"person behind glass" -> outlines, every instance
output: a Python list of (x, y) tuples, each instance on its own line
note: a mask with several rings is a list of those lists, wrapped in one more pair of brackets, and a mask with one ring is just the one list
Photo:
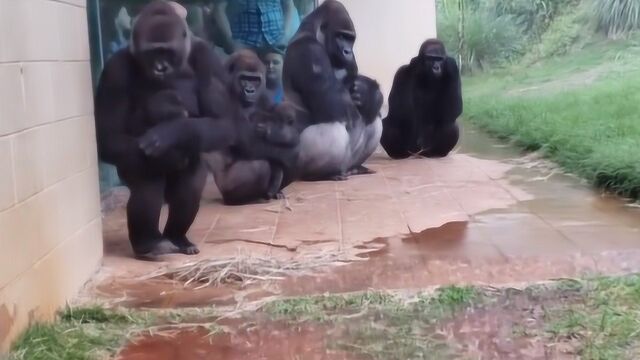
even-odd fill
[(241, 48), (250, 48), (255, 50), (285, 44), (288, 40), (285, 35), (291, 33), (290, 29), (295, 8), (292, 0), (216, 0), (213, 9), (213, 18), (224, 38), (224, 48), (229, 54)]
[(114, 20), (115, 38), (109, 42), (109, 51), (107, 57), (109, 57), (114, 54), (121, 49), (128, 46), (129, 35), (131, 30), (132, 20), (126, 7), (122, 6), (119, 10)]
[(284, 93), (282, 81), (282, 75), (284, 55), (284, 46), (277, 46), (275, 47), (269, 47), (260, 51), (259, 54), (261, 59), (265, 65), (267, 70), (266, 77), (266, 87), (269, 95), (273, 102), (277, 104), (283, 101), (284, 97)]

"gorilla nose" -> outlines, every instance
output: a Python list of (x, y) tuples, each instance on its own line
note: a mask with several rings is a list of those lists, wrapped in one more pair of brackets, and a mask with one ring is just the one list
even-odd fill
[(166, 63), (162, 62), (156, 62), (154, 66), (154, 71), (158, 73), (163, 73), (167, 72), (168, 68), (168, 66)]
[(349, 49), (343, 49), (343, 54), (345, 57), (350, 56), (352, 55), (352, 51)]
[(245, 88), (244, 90), (245, 94), (249, 95), (253, 95), (256, 91), (255, 92), (255, 88), (251, 87), (252, 88)]

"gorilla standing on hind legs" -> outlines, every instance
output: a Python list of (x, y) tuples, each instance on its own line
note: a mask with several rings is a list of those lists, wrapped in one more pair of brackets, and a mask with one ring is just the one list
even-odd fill
[[(362, 164), (377, 148), (381, 134), (381, 121), (378, 117), (381, 93), (376, 83), (372, 91), (362, 91), (357, 88), (358, 69), (353, 51), (356, 35), (353, 23), (345, 7), (337, 0), (326, 0), (303, 20), (298, 31), (289, 44), (284, 60), (283, 79), (286, 100), (291, 102), (297, 108), (297, 121), (301, 123), (300, 151), (296, 170), (298, 179), (305, 180), (344, 180), (350, 174), (370, 173)], [(366, 97), (360, 100), (358, 106), (353, 100), (358, 97)]]
[[(121, 49), (108, 60), (101, 75), (95, 97), (95, 110), (98, 150), (101, 159), (116, 166), (119, 175), (132, 192), (127, 207), (129, 238), (136, 257), (151, 260), (162, 254), (173, 253), (196, 254), (200, 250), (186, 238), (186, 234), (197, 214), (206, 178), (206, 172), (200, 161), (200, 152), (226, 148), (235, 141), (235, 130), (227, 115), (224, 83), (226, 75), (220, 61), (204, 41), (191, 36), (186, 23), (170, 3), (162, 0), (154, 0), (142, 9), (133, 26), (132, 41), (128, 49)], [(171, 111), (148, 112), (158, 96), (171, 96), (172, 92), (177, 98)], [(158, 229), (161, 207), (166, 200), (169, 206), (169, 215), (163, 234)], [(173, 116), (175, 119), (148, 119), (153, 116)]]
[(455, 60), (447, 55), (443, 43), (436, 39), (429, 39), (422, 44), (419, 55), (412, 59), (409, 65), (402, 66), (396, 73), (389, 98), (389, 114), (383, 121), (383, 130), (381, 144), (390, 157), (396, 159), (403, 159), (415, 154), (431, 157), (446, 157), (459, 141), (459, 128), (456, 120), (462, 114), (463, 106), (459, 69)]

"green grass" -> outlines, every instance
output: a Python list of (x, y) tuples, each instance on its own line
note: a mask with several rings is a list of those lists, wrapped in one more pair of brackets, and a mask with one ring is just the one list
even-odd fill
[(588, 283), (590, 288), (587, 293), (583, 303), (568, 307), (562, 307), (553, 311), (549, 314), (550, 322), (546, 330), (555, 341), (572, 340), (578, 343), (577, 352), (582, 359), (612, 359), (637, 359), (640, 353), (640, 276), (635, 275), (630, 277), (597, 279)]
[(350, 295), (329, 295), (278, 300), (267, 305), (262, 309), (277, 320), (288, 320), (294, 322), (320, 321), (345, 328), (345, 334), (332, 345), (336, 348), (364, 355), (373, 359), (418, 359), (447, 358), (451, 351), (445, 342), (434, 338), (426, 329), (444, 318), (452, 316), (462, 309), (481, 302), (484, 298), (478, 289), (470, 287), (446, 286), (438, 289), (435, 293), (420, 295), (409, 300), (388, 294), (378, 292)]
[(614, 43), (597, 43), (581, 52), (546, 62), (530, 68), (514, 68), (507, 71), (464, 79), (465, 105), (464, 118), (499, 137), (512, 140), (526, 150), (539, 151), (568, 170), (584, 178), (593, 184), (623, 196), (640, 198), (640, 162), (637, 157), (640, 146), (640, 118), (638, 106), (640, 98), (640, 51), (634, 41), (619, 41)]
[[(464, 349), (472, 345), (488, 331), (495, 331), (496, 324), (512, 324), (506, 336), (518, 340), (541, 342), (551, 349), (560, 345), (569, 356), (589, 360), (638, 359), (640, 354), (640, 274), (621, 277), (594, 278), (582, 280), (564, 280), (530, 286), (522, 290), (509, 288), (488, 290), (474, 287), (451, 286), (439, 288), (435, 292), (406, 296), (373, 291), (361, 294), (345, 295), (329, 295), (276, 300), (263, 307), (261, 316), (256, 316), (255, 312), (244, 314), (247, 322), (258, 327), (264, 321), (286, 321), (299, 326), (321, 324), (332, 330), (341, 330), (327, 340), (330, 347), (362, 355), (372, 359), (443, 359), (464, 357)], [(87, 360), (111, 358), (131, 335), (155, 325), (178, 322), (187, 325), (190, 321), (211, 319), (212, 313), (209, 309), (141, 312), (105, 310), (99, 307), (69, 308), (61, 313), (55, 323), (34, 325), (19, 339), (8, 359), (13, 360)], [(461, 321), (468, 331), (456, 333), (447, 330), (456, 321)]]
[(88, 307), (86, 308), (69, 308), (59, 314), (59, 318), (56, 322), (49, 324), (36, 324), (26, 331), (13, 346), (12, 353), (9, 357), (10, 360), (89, 360), (103, 358), (114, 355), (126, 339), (127, 334), (131, 329), (147, 327), (152, 318), (130, 313), (110, 311), (97, 307)]
[(13, 344), (12, 351), (6, 360), (96, 360), (112, 358), (127, 340), (154, 326), (178, 324), (190, 324), (195, 320), (195, 325), (208, 326), (213, 334), (219, 329), (217, 324), (206, 322), (216, 316), (213, 308), (152, 311), (114, 310), (108, 310), (98, 306), (87, 307), (69, 307), (59, 313), (55, 321), (51, 323), (39, 323), (32, 326)]

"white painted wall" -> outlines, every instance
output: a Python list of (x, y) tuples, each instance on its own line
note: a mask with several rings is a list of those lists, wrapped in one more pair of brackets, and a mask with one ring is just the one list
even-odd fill
[(428, 38), (436, 37), (436, 13), (435, 0), (340, 0), (348, 10), (355, 25), (357, 36), (355, 52), (361, 74), (375, 78), (380, 83), (386, 99), (390, 90), (395, 72), (398, 67), (409, 62), (412, 57), (416, 56), (421, 43)]

